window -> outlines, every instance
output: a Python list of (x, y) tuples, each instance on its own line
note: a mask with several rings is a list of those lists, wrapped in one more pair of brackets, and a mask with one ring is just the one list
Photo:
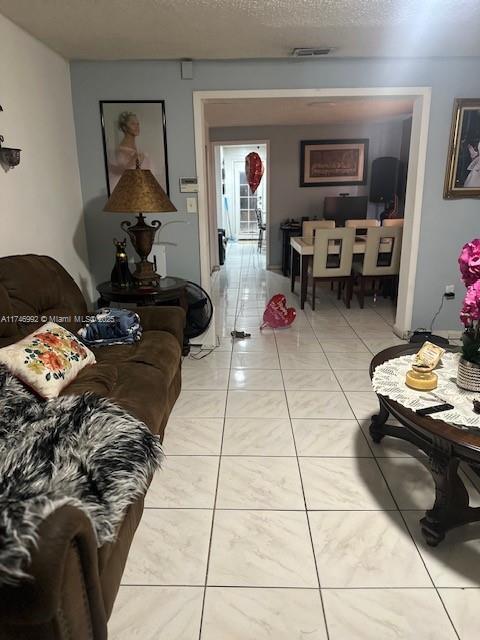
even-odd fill
[(241, 236), (256, 236), (258, 232), (256, 209), (260, 207), (260, 199), (257, 195), (252, 193), (250, 187), (247, 182), (245, 172), (240, 172), (239, 183), (240, 181), (240, 227), (239, 231)]

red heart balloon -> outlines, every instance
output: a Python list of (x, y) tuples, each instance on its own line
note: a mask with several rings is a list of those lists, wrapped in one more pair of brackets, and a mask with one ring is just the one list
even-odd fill
[(266, 326), (270, 326), (272, 328), (284, 328), (292, 324), (296, 317), (296, 311), (294, 307), (286, 308), (286, 299), (284, 295), (279, 293), (273, 296), (267, 304), (263, 316), (263, 323), (260, 328), (262, 329)]
[(246, 156), (245, 161), (245, 171), (248, 183), (253, 194), (255, 193), (261, 181), (262, 177), (264, 173), (264, 167), (261, 159), (258, 153), (252, 152)]

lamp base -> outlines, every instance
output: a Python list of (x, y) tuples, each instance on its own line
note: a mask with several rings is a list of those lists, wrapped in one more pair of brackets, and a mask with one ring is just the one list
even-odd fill
[(153, 220), (151, 226), (146, 223), (146, 220), (142, 213), (138, 213), (136, 224), (132, 226), (128, 220), (121, 223), (121, 228), (127, 232), (134, 247), (141, 260), (136, 263), (136, 269), (133, 275), (134, 280), (137, 285), (141, 287), (158, 286), (161, 277), (155, 271), (155, 265), (146, 259), (151, 252), (155, 236), (157, 231), (161, 225), (160, 221)]
[(132, 275), (136, 285), (141, 288), (141, 287), (145, 287), (158, 286), (161, 278), (162, 277), (155, 272), (155, 264), (147, 260), (143, 260), (136, 263), (136, 269)]

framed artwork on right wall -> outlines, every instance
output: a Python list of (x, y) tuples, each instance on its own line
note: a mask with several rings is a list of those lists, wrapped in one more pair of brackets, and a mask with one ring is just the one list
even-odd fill
[(444, 198), (448, 199), (459, 198), (480, 198), (480, 98), (478, 99), (455, 99), (448, 154), (447, 165), (444, 189)]

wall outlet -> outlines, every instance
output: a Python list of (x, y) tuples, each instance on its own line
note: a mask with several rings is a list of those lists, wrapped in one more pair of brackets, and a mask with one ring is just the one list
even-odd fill
[(454, 299), (455, 297), (455, 289), (454, 285), (446, 285), (445, 288), (444, 297), (448, 299)]
[(197, 213), (197, 199), (194, 197), (189, 197), (186, 199), (187, 209), (187, 213)]

